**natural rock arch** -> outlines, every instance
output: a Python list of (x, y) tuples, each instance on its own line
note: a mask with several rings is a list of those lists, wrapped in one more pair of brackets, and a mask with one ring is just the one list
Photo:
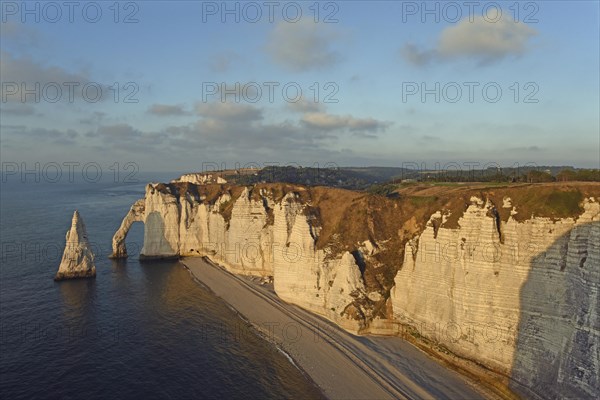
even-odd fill
[(128, 257), (125, 240), (128, 233), (131, 227), (134, 222), (145, 222), (145, 199), (140, 199), (133, 204), (128, 213), (123, 220), (119, 228), (114, 235), (112, 241), (112, 253), (110, 257), (116, 259)]

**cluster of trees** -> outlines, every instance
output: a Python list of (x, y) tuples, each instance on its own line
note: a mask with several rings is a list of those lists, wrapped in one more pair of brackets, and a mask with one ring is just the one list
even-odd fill
[[(517, 183), (521, 182), (530, 183), (578, 181), (600, 181), (600, 169), (582, 169), (547, 167), (549, 168), (540, 167), (542, 168), (513, 168), (486, 170), (458, 171), (449, 171), (441, 173), (423, 173), (414, 180), (422, 182), (496, 182)], [(392, 182), (399, 183), (403, 181), (399, 179)]]
[(566, 169), (557, 174), (556, 179), (558, 181), (600, 181), (600, 169), (582, 169), (576, 170)]
[(577, 169), (566, 167), (546, 166), (548, 167), (492, 168), (477, 170), (467, 170), (429, 171), (394, 168), (369, 167), (363, 168), (323, 168), (284, 166), (269, 166), (258, 170), (255, 174), (239, 175), (229, 175), (225, 177), (228, 181), (240, 184), (252, 184), (264, 182), (283, 182), (313, 186), (318, 185), (338, 187), (357, 190), (370, 188), (373, 193), (388, 194), (395, 185), (413, 182), (429, 182), (433, 183), (458, 182), (527, 183), (579, 181), (600, 181), (600, 169)]
[(531, 183), (548, 182), (552, 182), (557, 181), (561, 182), (574, 181), (600, 181), (600, 169), (580, 169), (576, 170), (572, 169), (563, 169), (554, 176), (546, 171), (530, 170), (525, 177), (526, 181)]
[(329, 186), (353, 189), (365, 189), (378, 180), (356, 171), (337, 168), (314, 168), (310, 167), (306, 168), (289, 166), (269, 166), (262, 169), (255, 174), (251, 175), (237, 176), (226, 176), (226, 180), (240, 184), (270, 183), (281, 182), (314, 186)]

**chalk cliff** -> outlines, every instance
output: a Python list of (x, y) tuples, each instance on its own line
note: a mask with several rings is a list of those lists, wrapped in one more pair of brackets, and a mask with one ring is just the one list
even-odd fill
[(392, 198), (330, 188), (311, 188), (282, 184), (266, 184), (243, 187), (231, 185), (176, 183), (147, 185), (145, 197), (134, 204), (113, 239), (113, 257), (126, 256), (125, 237), (133, 221), (144, 221), (144, 244), (141, 257), (207, 256), (234, 273), (273, 277), (275, 292), (283, 299), (324, 316), (352, 332), (396, 334), (401, 327), (412, 327), (423, 337), (462, 357), (511, 378), (516, 391), (556, 398), (566, 397), (593, 398), (600, 390), (600, 296), (600, 185), (559, 189), (531, 187), (484, 190), (465, 190), (445, 196), (404, 195)]
[(192, 173), (188, 174), (185, 174), (177, 179), (173, 180), (172, 183), (185, 182), (195, 184), (210, 184), (214, 183), (221, 184), (227, 183), (227, 180), (222, 177), (220, 173)]
[[(133, 205), (113, 238), (113, 258), (126, 257), (125, 237), (133, 221), (144, 221), (144, 242), (140, 257), (144, 259), (184, 256), (206, 256), (235, 273), (267, 277), (273, 276), (276, 293), (283, 299), (325, 316), (352, 331), (358, 332), (367, 322), (364, 316), (371, 313), (360, 269), (353, 254), (347, 251), (332, 256), (330, 249), (318, 249), (316, 243), (319, 227), (311, 216), (306, 214), (307, 205), (301, 200), (300, 192), (306, 192), (302, 187), (278, 195), (267, 189), (234, 188), (210, 193), (199, 190), (208, 186), (149, 184), (146, 188), (146, 196)], [(360, 309), (363, 318), (355, 318), (356, 308)]]
[(482, 364), (493, 370), (501, 372), (546, 398), (592, 398), (599, 393), (600, 311), (600, 205), (592, 199), (583, 201), (584, 212), (575, 218), (554, 219), (534, 216), (519, 223), (513, 216), (519, 212), (507, 198), (502, 204), (513, 214), (506, 221), (501, 221), (492, 202), (474, 197), (455, 228), (443, 228), (443, 216), (439, 213), (432, 216), (425, 230), (415, 239), (407, 243), (403, 266), (396, 276), (392, 297), (394, 318), (417, 328), (420, 334), (441, 344), (454, 353)]
[(73, 214), (71, 226), (66, 235), (66, 244), (62, 259), (57, 273), (54, 279), (57, 280), (94, 277), (96, 276), (96, 270), (94, 262), (94, 255), (91, 249), (88, 241), (86, 229), (83, 221), (77, 209)]

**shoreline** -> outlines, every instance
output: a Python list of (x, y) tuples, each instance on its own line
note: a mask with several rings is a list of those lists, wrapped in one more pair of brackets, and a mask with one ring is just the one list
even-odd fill
[(232, 274), (209, 260), (203, 258), (187, 257), (179, 261), (190, 272), (194, 279), (211, 290), (257, 330), (260, 335), (270, 342), (315, 383), (326, 397), (332, 399), (361, 399), (414, 398), (481, 399), (489, 395), (486, 390), (466, 377), (442, 365), (408, 342), (398, 337), (388, 336), (355, 336), (322, 317), (279, 299), (273, 290), (266, 285), (260, 285), (245, 277)]

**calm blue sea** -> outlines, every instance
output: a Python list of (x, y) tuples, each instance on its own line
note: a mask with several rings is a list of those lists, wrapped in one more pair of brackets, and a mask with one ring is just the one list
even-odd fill
[[(138, 183), (115, 182), (112, 176), (95, 183), (62, 179), (57, 184), (42, 180), (37, 184), (30, 175), (24, 184), (19, 176), (3, 177), (0, 193), (0, 228), (2, 249), (0, 275), (0, 399), (53, 398), (72, 399), (155, 399), (213, 398), (298, 399), (323, 397), (317, 388), (274, 347), (252, 333), (241, 319), (221, 300), (195, 282), (181, 264), (174, 262), (139, 263), (137, 258), (143, 237), (143, 225), (135, 224), (128, 237), (129, 260), (120, 262), (109, 260), (111, 238), (133, 201), (142, 197), (145, 183), (149, 181), (167, 181), (176, 174), (136, 176)], [(53, 278), (60, 262), (66, 234), (75, 208), (80, 211), (96, 254), (97, 278), (92, 280), (54, 282)]]

